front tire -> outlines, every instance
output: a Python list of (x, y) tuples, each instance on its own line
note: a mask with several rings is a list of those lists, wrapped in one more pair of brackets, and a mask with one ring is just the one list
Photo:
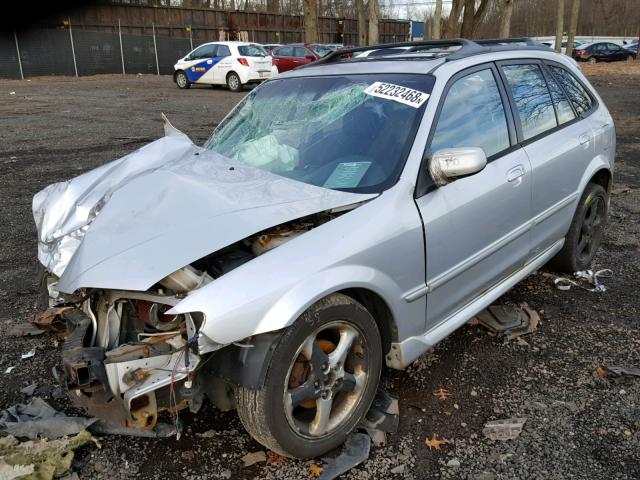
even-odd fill
[(347, 436), (366, 414), (376, 394), (382, 366), (382, 346), (379, 330), (373, 317), (361, 304), (342, 294), (332, 294), (316, 303), (301, 315), (296, 322), (285, 331), (274, 351), (268, 368), (263, 386), (256, 390), (240, 387), (236, 389), (236, 401), (239, 417), (246, 430), (262, 445), (285, 456), (300, 458), (317, 457), (344, 443)]
[(230, 90), (235, 92), (239, 92), (243, 90), (243, 86), (240, 78), (237, 73), (233, 72), (230, 72), (227, 76), (226, 80), (227, 86)]
[(584, 270), (590, 265), (601, 243), (607, 216), (608, 196), (604, 188), (600, 184), (589, 183), (585, 189), (575, 213), (563, 247), (557, 255), (549, 262), (549, 266), (556, 271), (568, 273)]
[(186, 89), (190, 88), (191, 84), (188, 79), (186, 75), (183, 71), (178, 71), (175, 76), (175, 80), (177, 85), (180, 89)]

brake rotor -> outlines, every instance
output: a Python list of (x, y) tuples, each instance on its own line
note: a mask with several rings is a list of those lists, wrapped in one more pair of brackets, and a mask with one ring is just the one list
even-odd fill
[[(289, 388), (295, 388), (303, 384), (307, 379), (311, 369), (309, 362), (301, 354), (296, 360), (290, 374)], [(324, 353), (328, 354), (334, 351), (337, 345), (329, 340), (323, 339), (319, 339), (318, 344), (320, 348)], [(301, 408), (310, 409), (316, 408), (316, 404), (315, 400), (307, 400), (300, 404)]]

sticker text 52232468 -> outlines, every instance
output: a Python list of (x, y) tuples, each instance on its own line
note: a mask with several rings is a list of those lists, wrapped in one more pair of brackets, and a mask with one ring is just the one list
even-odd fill
[(381, 82), (375, 82), (364, 90), (366, 94), (382, 98), (399, 102), (418, 109), (429, 97), (429, 94), (419, 91), (398, 85)]

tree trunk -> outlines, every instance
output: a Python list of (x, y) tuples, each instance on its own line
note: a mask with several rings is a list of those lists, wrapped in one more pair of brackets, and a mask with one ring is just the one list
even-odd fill
[(582, 0), (573, 0), (572, 2), (570, 22), (569, 27), (567, 45), (565, 54), (572, 57), (574, 39), (577, 31), (578, 17), (579, 17), (580, 1)]
[(473, 35), (474, 24), (475, 14), (475, 0), (465, 0), (462, 26), (461, 33), (461, 37), (466, 38), (471, 38)]
[(447, 37), (455, 37), (459, 36), (459, 18), (462, 11), (463, 4), (463, 0), (453, 0), (451, 9), (448, 20), (446, 24), (445, 35)]
[[(432, 32), (431, 39), (440, 39), (441, 35), (441, 27), (442, 5), (442, 0), (436, 0), (436, 4), (435, 9), (433, 20)], [(425, 26), (425, 33), (426, 31), (426, 24)]]
[(511, 19), (513, 11), (513, 6), (514, 0), (504, 0), (503, 6), (504, 8), (501, 20), (500, 32), (499, 37), (502, 38), (509, 38), (510, 34)]
[(304, 23), (305, 43), (316, 43), (318, 40), (318, 5), (317, 0), (304, 0)]
[(564, 9), (564, 0), (557, 0), (557, 8), (556, 27), (555, 50), (557, 52), (561, 52), (563, 36), (563, 31)]
[(357, 19), (358, 41), (359, 46), (367, 46), (367, 12), (366, 12), (364, 0), (355, 0), (355, 4), (357, 12)]
[(378, 0), (369, 0), (369, 28), (368, 41), (370, 45), (379, 44), (379, 5)]

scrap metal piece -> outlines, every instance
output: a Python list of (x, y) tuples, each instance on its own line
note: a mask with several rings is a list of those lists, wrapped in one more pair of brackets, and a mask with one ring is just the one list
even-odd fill
[(326, 461), (327, 465), (322, 471), (320, 476), (320, 480), (332, 480), (336, 478), (354, 467), (367, 460), (369, 456), (371, 442), (368, 435), (361, 433), (351, 433), (343, 446), (342, 452), (336, 457)]
[(509, 419), (505, 419), (492, 421), (486, 423), (483, 432), (484, 436), (492, 440), (508, 441), (517, 438), (520, 434), (527, 419), (525, 418), (513, 418)]
[(576, 280), (586, 280), (593, 288), (588, 288), (581, 284), (568, 278), (560, 277), (554, 279), (554, 283), (558, 289), (566, 291), (571, 289), (574, 286), (590, 292), (605, 292), (606, 288), (604, 284), (599, 281), (599, 278), (608, 278), (613, 276), (612, 270), (608, 269), (604, 269), (594, 272), (591, 270), (578, 271), (573, 274)]
[(533, 333), (537, 328), (540, 318), (538, 313), (530, 308), (525, 303), (519, 307), (508, 305), (493, 305), (478, 313), (475, 318), (477, 322), (481, 324), (491, 331), (505, 337), (509, 340), (528, 334)]

